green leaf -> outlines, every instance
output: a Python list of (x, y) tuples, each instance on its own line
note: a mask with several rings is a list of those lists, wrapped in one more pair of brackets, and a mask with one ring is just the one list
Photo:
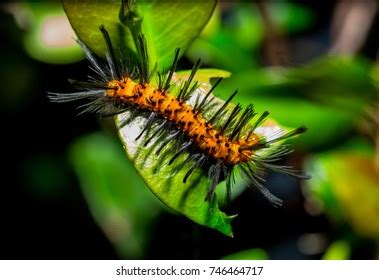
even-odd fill
[[(199, 69), (196, 74), (196, 81), (204, 83), (210, 83), (212, 78), (227, 78), (231, 76), (231, 73), (227, 71), (219, 69), (205, 68), (201, 69)], [(186, 79), (190, 76), (191, 70), (186, 70), (182, 71), (179, 71), (175, 73), (176, 78), (179, 79)]]
[[(179, 47), (184, 52), (192, 41), (198, 36), (208, 21), (215, 7), (216, 0), (204, 1), (186, 1), (142, 0), (136, 2), (135, 13), (142, 19), (140, 29), (146, 38), (151, 65), (157, 62), (160, 68), (166, 68), (171, 64), (173, 55), (175, 48)], [(64, 0), (63, 2), (66, 13), (71, 23), (79, 38), (83, 41), (93, 50), (100, 55), (104, 55), (105, 46), (98, 28), (103, 23), (111, 35), (113, 42), (125, 52), (127, 52), (133, 49), (133, 37), (129, 29), (132, 26), (126, 26), (121, 23), (119, 19), (121, 5), (119, 0), (83, 1), (76, 1)]]
[(86, 0), (80, 1), (62, 0), (63, 6), (71, 25), (79, 39), (83, 41), (86, 45), (100, 56), (105, 56), (106, 47), (102, 36), (99, 30), (99, 25), (104, 25), (111, 35), (114, 45), (119, 47), (123, 51), (127, 51), (133, 46), (132, 42), (132, 38), (129, 30), (123, 26), (119, 20), (119, 13), (121, 6), (121, 1), (115, 0)]
[(130, 162), (124, 155), (122, 147), (111, 137), (101, 133), (97, 133), (91, 135), (85, 136), (77, 140), (70, 148), (70, 159), (79, 178), (81, 187), (85, 198), (89, 206), (90, 211), (96, 221), (108, 238), (113, 244), (122, 258), (139, 258), (143, 257), (145, 248), (149, 239), (153, 219), (156, 217), (160, 210), (160, 205), (156, 203), (156, 199), (146, 187), (143, 181), (138, 175)]
[(216, 4), (216, 0), (204, 1), (200, 0), (196, 1), (167, 1), (163, 0), (153, 1), (146, 0), (139, 8), (139, 13), (143, 18), (142, 31), (146, 38), (148, 43), (149, 55), (153, 63), (157, 62), (160, 67), (168, 67), (171, 63), (174, 49), (178, 47), (184, 52), (193, 40), (198, 36), (209, 20), (212, 14)]
[(258, 248), (253, 248), (255, 249), (251, 249), (237, 252), (226, 256), (221, 259), (228, 260), (265, 260), (269, 259), (269, 257), (266, 251), (262, 249)]

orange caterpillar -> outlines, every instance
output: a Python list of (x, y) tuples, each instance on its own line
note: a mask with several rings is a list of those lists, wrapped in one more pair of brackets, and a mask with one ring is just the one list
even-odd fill
[(260, 139), (256, 134), (252, 133), (245, 139), (233, 139), (224, 135), (217, 129), (213, 127), (212, 123), (206, 120), (192, 108), (193, 107), (167, 92), (156, 88), (147, 84), (140, 84), (135, 82), (129, 78), (124, 78), (120, 81), (114, 79), (107, 84), (111, 88), (107, 92), (108, 97), (118, 103), (125, 103), (136, 104), (141, 108), (154, 112), (158, 112), (162, 117), (176, 124), (177, 129), (189, 137), (197, 147), (205, 153), (211, 155), (216, 159), (221, 159), (227, 164), (235, 165), (243, 162), (247, 162), (251, 159), (252, 153), (252, 148), (260, 143)]
[(252, 125), (252, 121), (256, 114), (251, 104), (244, 109), (238, 104), (231, 109), (229, 104), (238, 91), (235, 91), (221, 106), (217, 106), (211, 94), (221, 80), (217, 81), (203, 98), (197, 98), (194, 105), (187, 102), (198, 87), (197, 83), (193, 81), (196, 73), (200, 66), (200, 59), (194, 66), (189, 77), (182, 85), (175, 96), (172, 91), (172, 78), (176, 68), (179, 56), (179, 49), (176, 50), (172, 66), (166, 74), (158, 73), (158, 85), (154, 86), (150, 82), (155, 73), (156, 66), (152, 71), (149, 66), (146, 44), (143, 36), (139, 36), (138, 47), (138, 62), (133, 65), (128, 65), (122, 55), (116, 56), (110, 37), (105, 28), (101, 25), (100, 29), (107, 45), (107, 63), (103, 64), (82, 42), (78, 42), (84, 51), (96, 76), (85, 82), (71, 81), (81, 91), (72, 93), (49, 93), (50, 100), (57, 102), (65, 102), (86, 99), (87, 103), (83, 105), (83, 112), (91, 112), (106, 116), (115, 115), (126, 111), (130, 111), (130, 118), (126, 122), (133, 121), (137, 115), (146, 117), (146, 121), (144, 127), (136, 140), (145, 135), (144, 147), (153, 139), (160, 144), (156, 150), (158, 156), (164, 147), (169, 147), (173, 155), (167, 164), (172, 164), (181, 153), (188, 152), (188, 158), (183, 165), (190, 165), (183, 179), (184, 184), (195, 169), (200, 168), (207, 172), (209, 179), (208, 193), (205, 199), (209, 200), (213, 198), (215, 189), (219, 182), (225, 180), (227, 191), (227, 199), (229, 199), (234, 177), (233, 173), (238, 169), (246, 176), (251, 185), (256, 186), (269, 200), (273, 205), (281, 205), (282, 201), (270, 193), (263, 184), (266, 170), (272, 170), (303, 178), (308, 177), (286, 166), (282, 166), (275, 163), (290, 151), (286, 145), (281, 145), (273, 152), (263, 158), (258, 155), (257, 150), (269, 148), (271, 144), (297, 134), (303, 133), (306, 129), (302, 126), (288, 133), (280, 133), (266, 139), (255, 133), (255, 129), (266, 119), (268, 113), (264, 112)]

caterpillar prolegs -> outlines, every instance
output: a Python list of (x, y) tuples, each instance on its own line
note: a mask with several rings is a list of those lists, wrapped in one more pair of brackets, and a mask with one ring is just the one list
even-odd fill
[[(50, 100), (54, 102), (64, 102), (86, 100), (80, 107), (82, 113), (95, 113), (101, 116), (112, 116), (124, 112), (129, 112), (129, 117), (124, 123), (131, 122), (138, 116), (145, 116), (144, 126), (135, 140), (145, 137), (142, 146), (147, 146), (154, 137), (160, 143), (154, 147), (154, 151), (158, 156), (171, 142), (172, 156), (165, 164), (171, 165), (183, 152), (188, 152), (188, 157), (183, 167), (187, 165), (188, 169), (182, 180), (185, 184), (194, 171), (201, 168), (209, 177), (208, 191), (205, 200), (212, 200), (218, 182), (225, 180), (228, 200), (234, 183), (233, 174), (237, 169), (274, 205), (281, 205), (282, 201), (269, 192), (264, 185), (264, 175), (268, 169), (305, 179), (308, 177), (290, 167), (276, 164), (282, 157), (291, 152), (287, 145), (280, 145), (272, 152), (264, 157), (259, 156), (259, 150), (268, 148), (274, 143), (304, 132), (306, 128), (302, 126), (287, 133), (280, 131), (269, 137), (262, 137), (255, 132), (265, 120), (269, 113), (265, 112), (258, 117), (252, 104), (243, 109), (241, 105), (232, 106), (231, 102), (238, 91), (233, 92), (222, 104), (211, 94), (222, 80), (218, 79), (205, 95), (192, 99), (200, 84), (195, 81), (195, 76), (200, 66), (200, 59), (195, 63), (189, 76), (180, 86), (175, 95), (172, 90), (174, 86), (173, 76), (176, 69), (180, 50), (176, 49), (171, 68), (165, 73), (156, 72), (157, 67), (150, 68), (146, 44), (143, 35), (139, 36), (137, 45), (138, 55), (138, 63), (134, 64), (127, 60), (121, 52), (116, 52), (109, 35), (104, 26), (99, 26), (107, 47), (105, 63), (95, 56), (83, 42), (78, 41), (86, 56), (94, 73), (87, 81), (70, 81), (79, 91), (71, 93), (48, 93)], [(153, 77), (157, 77), (157, 83), (152, 83)]]

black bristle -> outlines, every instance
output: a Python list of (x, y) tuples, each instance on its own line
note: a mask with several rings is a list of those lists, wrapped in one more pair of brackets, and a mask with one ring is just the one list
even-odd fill
[(68, 79), (68, 82), (75, 88), (82, 90), (93, 90), (100, 89), (105, 90), (112, 89), (105, 84), (97, 81), (98, 82), (92, 81), (79, 81), (71, 79)]
[(48, 96), (49, 100), (53, 102), (60, 103), (66, 102), (75, 101), (83, 99), (99, 97), (99, 96), (103, 96), (104, 92), (104, 90), (89, 90), (87, 91), (78, 92), (70, 93), (56, 93), (48, 92)]
[(207, 194), (205, 198), (206, 201), (210, 201), (213, 198), (214, 192), (219, 182), (223, 164), (222, 160), (218, 160), (217, 163), (214, 164), (210, 166), (208, 173), (208, 178), (209, 176), (210, 182), (208, 188)]
[(220, 133), (224, 133), (227, 128), (232, 124), (233, 124), (235, 120), (241, 112), (242, 108), (240, 104), (237, 104), (231, 112), (229, 116), (221, 127), (220, 129)]
[(194, 109), (194, 111), (198, 111), (200, 113), (202, 112), (206, 103), (208, 99), (211, 94), (223, 79), (224, 78), (219, 78), (214, 84), (208, 92), (205, 97), (204, 97), (199, 105), (195, 104)]
[(196, 160), (195, 164), (193, 164), (191, 168), (188, 170), (183, 179), (183, 183), (186, 183), (191, 174), (197, 169), (201, 167), (204, 162), (206, 158), (206, 156), (202, 154), (201, 154), (199, 158), (199, 159)]
[(167, 137), (157, 149), (156, 151), (156, 155), (159, 155), (163, 148), (165, 147), (180, 134), (180, 130), (176, 131)]
[(107, 53), (107, 58), (109, 67), (111, 71), (112, 77), (114, 79), (121, 80), (121, 75), (117, 61), (112, 44), (110, 36), (108, 32), (102, 24), (99, 28), (103, 36), (105, 43), (106, 41)]
[(176, 48), (175, 53), (174, 59), (171, 67), (169, 71), (168, 72), (166, 80), (164, 85), (160, 86), (159, 88), (162, 90), (167, 91), (169, 88), (171, 83), (172, 77), (174, 73), (176, 70), (177, 65), (179, 58), (180, 48)]
[(163, 86), (163, 82), (164, 82), (162, 75), (159, 71), (157, 74), (158, 78), (158, 89), (161, 90), (162, 90)]
[(228, 105), (238, 92), (238, 90), (235, 90), (224, 103), (216, 112), (213, 116), (214, 117), (211, 117), (209, 121), (210, 123), (214, 123), (215, 120), (219, 118), (221, 114), (223, 114), (225, 110)]
[(189, 77), (184, 83), (179, 92), (178, 97), (180, 99), (184, 100), (188, 100), (193, 92), (197, 87), (197, 82), (189, 91), (189, 88), (201, 64), (201, 60), (199, 58), (196, 63), (194, 65), (192, 69)]
[(145, 131), (150, 129), (156, 117), (156, 113), (154, 112), (152, 112), (147, 119), (146, 123), (144, 124), (144, 128), (142, 129), (140, 133), (135, 139), (135, 141), (139, 140), (139, 138), (143, 135)]
[(269, 191), (260, 181), (265, 181), (257, 175), (257, 171), (253, 171), (249, 165), (247, 163), (245, 167), (245, 165), (242, 164), (239, 166), (242, 171), (250, 180), (252, 184), (251, 186), (253, 186), (257, 188), (267, 199), (274, 207), (277, 207), (282, 206), (283, 202), (282, 200), (278, 198)]
[(252, 132), (254, 132), (254, 131), (261, 123), (265, 121), (265, 120), (269, 114), (269, 112), (268, 111), (264, 111), (262, 114), (254, 124), (252, 128)]
[(102, 67), (100, 63), (96, 58), (95, 56), (82, 41), (78, 40), (76, 40), (79, 45), (84, 52), (87, 59), (90, 63), (94, 72), (98, 74), (102, 79), (106, 80), (107, 78), (107, 76)]
[(155, 128), (155, 129), (151, 134), (148, 139), (144, 142), (143, 146), (145, 147), (150, 143), (153, 138), (158, 136), (161, 133), (163, 133), (165, 125), (166, 125), (168, 121), (166, 120), (164, 120), (160, 125)]
[(233, 174), (232, 171), (233, 170), (229, 171), (227, 175), (225, 176), (226, 180), (226, 194), (225, 201), (226, 199), (226, 204), (229, 204), (231, 200), (231, 196), (232, 182), (233, 181), (232, 178)]
[(138, 38), (137, 47), (139, 55), (139, 64), (137, 65), (139, 70), (139, 75), (140, 83), (148, 83), (149, 81), (149, 62), (147, 50), (147, 46), (145, 37), (141, 34)]
[(308, 130), (307, 129), (305, 126), (301, 126), (301, 127), (295, 129), (289, 132), (282, 135), (271, 140), (266, 142), (268, 144), (269, 144), (283, 140), (303, 133)]
[(185, 142), (175, 153), (170, 160), (169, 159), (168, 165), (171, 165), (180, 154), (189, 149), (192, 144), (192, 141), (187, 141), (189, 142)]
[(231, 139), (238, 138), (239, 138), (242, 131), (243, 131), (250, 121), (255, 115), (254, 109), (253, 105), (248, 105), (240, 117), (236, 122), (234, 128), (231, 133), (230, 136)]

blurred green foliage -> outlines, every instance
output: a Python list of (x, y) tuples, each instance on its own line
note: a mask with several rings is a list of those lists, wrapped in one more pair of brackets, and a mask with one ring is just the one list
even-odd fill
[(258, 248), (253, 248), (255, 249), (251, 249), (238, 252), (228, 255), (222, 258), (222, 259), (227, 260), (265, 260), (269, 259), (269, 257), (266, 251), (262, 249)]
[[(230, 3), (221, 3), (208, 24), (199, 37), (191, 46), (187, 54), (194, 62), (200, 57), (207, 64), (234, 72), (240, 72), (252, 69), (257, 67), (259, 57), (258, 50), (261, 46), (264, 40), (266, 33), (264, 22), (257, 6), (246, 2), (241, 2), (235, 5), (231, 4), (228, 8), (228, 17), (222, 20), (222, 9)], [(268, 6), (268, 12), (272, 20), (279, 32), (287, 34), (303, 30), (312, 23), (312, 15), (310, 11), (298, 5), (283, 1), (271, 2)]]
[[(25, 62), (22, 57), (16, 56), (16, 53), (11, 50), (6, 50), (1, 57), (2, 65), (2, 69), (0, 77), (0, 82), (2, 86), (2, 91), (0, 95), (0, 109), (4, 112), (16, 112), (21, 110), (26, 107), (28, 103), (32, 98), (31, 94), (28, 91), (35, 78), (35, 74), (33, 66)], [(17, 77), (17, 82), (13, 82), (14, 77)]]
[(374, 164), (374, 152), (371, 146), (362, 140), (356, 140), (337, 150), (327, 151), (322, 153), (314, 154), (307, 162), (308, 170), (314, 176), (309, 182), (310, 189), (316, 198), (318, 198), (324, 210), (336, 221), (340, 223), (348, 223), (358, 235), (373, 239), (379, 240), (379, 176)]
[(73, 63), (82, 59), (83, 55), (80, 48), (76, 43), (74, 39), (74, 33), (68, 21), (61, 4), (57, 2), (33, 2), (19, 2), (8, 4), (19, 25), (24, 31), (24, 36), (23, 41), (25, 49), (29, 55), (35, 59), (46, 63), (61, 64)]
[(134, 169), (131, 163), (125, 156), (121, 145), (116, 142), (113, 138), (103, 133), (91, 134), (93, 135), (84, 136), (75, 142), (70, 149), (70, 156), (72, 163), (79, 178), (83, 193), (93, 217), (111, 242), (113, 243), (120, 256), (124, 258), (139, 258), (143, 257), (145, 247), (150, 237), (150, 231), (155, 219), (161, 210), (160, 205), (146, 187), (143, 181)]
[(324, 254), (322, 258), (324, 260), (346, 260), (350, 258), (351, 250), (351, 249), (348, 242), (341, 240), (337, 240), (339, 241), (334, 241), (327, 249)]
[(301, 67), (256, 69), (234, 73), (231, 78), (223, 82), (217, 90), (221, 97), (226, 98), (235, 88), (239, 88), (238, 100), (243, 106), (253, 102), (258, 112), (269, 111), (272, 117), (282, 124), (292, 128), (304, 123), (310, 130), (300, 138), (295, 140), (297, 146), (306, 149), (319, 149), (342, 140), (357, 127), (363, 116), (365, 108), (375, 100), (376, 90), (370, 74), (373, 65), (364, 59), (358, 59), (338, 57), (324, 57)]

